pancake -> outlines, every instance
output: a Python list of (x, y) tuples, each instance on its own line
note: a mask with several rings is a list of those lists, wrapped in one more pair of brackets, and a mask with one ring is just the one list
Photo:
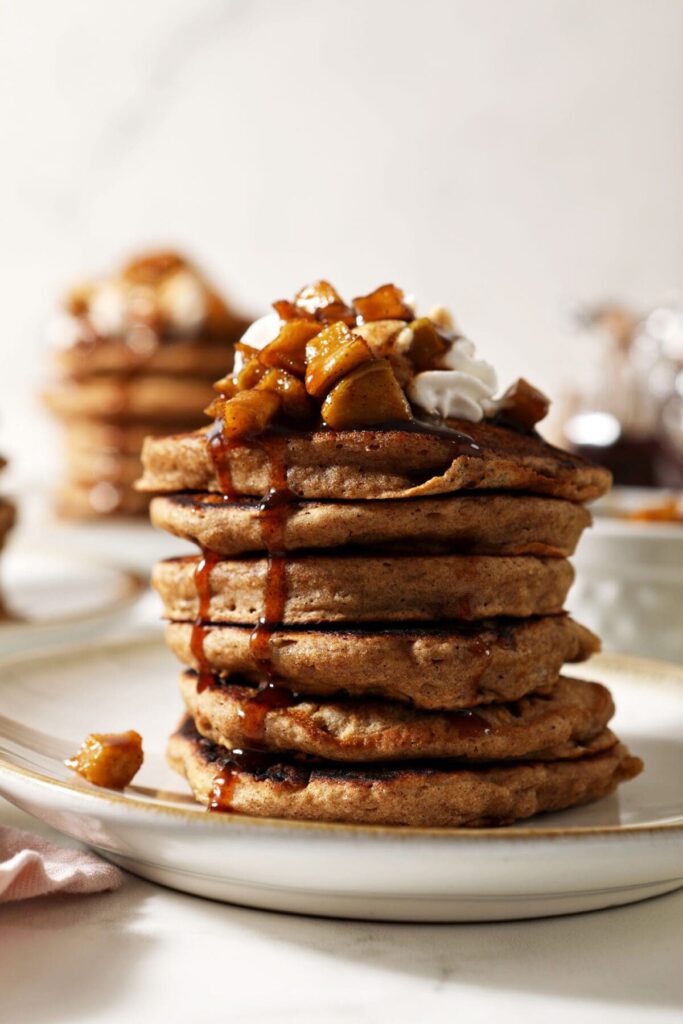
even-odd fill
[[(170, 423), (142, 422), (115, 423), (87, 418), (70, 418), (62, 423), (68, 456), (76, 456), (96, 450), (118, 455), (134, 455), (139, 456), (146, 437), (164, 435), (172, 431), (185, 429), (191, 425), (187, 422), (178, 421), (174, 424)], [(196, 410), (192, 418), (196, 421)]]
[(101, 337), (90, 343), (84, 342), (56, 352), (55, 361), (68, 377), (79, 379), (98, 374), (127, 372), (136, 370), (148, 373), (190, 376), (205, 379), (211, 383), (229, 372), (232, 366), (233, 356), (231, 344), (226, 339), (204, 340), (200, 337), (187, 339), (163, 340), (149, 352), (136, 351), (121, 337)]
[(123, 422), (134, 420), (149, 420), (157, 423), (195, 417), (197, 423), (201, 422), (204, 408), (214, 395), (209, 381), (198, 379), (146, 374), (131, 376), (123, 374), (93, 377), (81, 382), (63, 380), (44, 394), (45, 402), (52, 412), (66, 419), (77, 417), (113, 420)]
[[(374, 696), (407, 703), (423, 709), (448, 709), (469, 708), (495, 701), (514, 701), (529, 693), (549, 690), (555, 683), (563, 663), (584, 661), (600, 649), (598, 638), (564, 614), (525, 620), (494, 620), (473, 624), (459, 623), (440, 628), (411, 625), (387, 627), (302, 629), (276, 629), (270, 636), (269, 650), (274, 672), (289, 687), (303, 694), (328, 695), (343, 691), (351, 696)], [(264, 675), (250, 646), (251, 627), (216, 625), (204, 628), (203, 648), (206, 663), (213, 672), (242, 675), (256, 682)], [(182, 663), (198, 670), (199, 666), (191, 648), (192, 624), (172, 622), (166, 628), (166, 643)]]
[(65, 482), (57, 490), (54, 497), (56, 513), (63, 518), (85, 520), (112, 516), (135, 516), (146, 515), (148, 511), (149, 498), (129, 487), (119, 486), (105, 480), (95, 483)]
[[(486, 422), (476, 424), (455, 420), (448, 423), (463, 434), (460, 440), (442, 434), (390, 429), (335, 431), (326, 429), (305, 433), (284, 433), (280, 435), (289, 488), (300, 497), (312, 499), (379, 499), (417, 497), (470, 489), (521, 490), (580, 502), (597, 498), (607, 490), (611, 481), (610, 473), (580, 457), (554, 448), (536, 435), (525, 434)], [(138, 486), (148, 492), (168, 493), (186, 490), (218, 492), (220, 488), (207, 442), (207, 430), (146, 441), (143, 453), (144, 474)], [(235, 446), (226, 456), (233, 484), (237, 494), (263, 496), (271, 486), (270, 460), (262, 445), (255, 444)]]
[(394, 702), (337, 697), (325, 701), (298, 696), (280, 686), (248, 687), (237, 677), (221, 680), (215, 676), (212, 684), (198, 692), (198, 675), (185, 671), (179, 681), (184, 704), (200, 735), (229, 749), (254, 747), (279, 752), (295, 751), (327, 760), (357, 762), (427, 758), (453, 758), (480, 761), (523, 759), (553, 760), (583, 756), (587, 744), (602, 734), (605, 748), (616, 742), (605, 727), (615, 711), (609, 690), (599, 684), (561, 678), (548, 695), (531, 695), (511, 704), (491, 704), (484, 708), (454, 712), (416, 710)]
[[(286, 584), (281, 622), (295, 624), (338, 622), (473, 620), (507, 615), (519, 617), (560, 612), (574, 575), (570, 562), (555, 558), (447, 555), (306, 555), (287, 558), (284, 568)], [(254, 624), (266, 614), (265, 595), (268, 558), (220, 559), (206, 575), (205, 581), (210, 600), (201, 618), (216, 623)], [(152, 584), (162, 598), (166, 618), (183, 621), (196, 619), (200, 613), (195, 573), (201, 557), (187, 556), (157, 563), (152, 574)]]
[(119, 454), (106, 449), (84, 448), (74, 450), (68, 447), (66, 461), (70, 482), (94, 485), (101, 481), (106, 481), (119, 485), (125, 485), (131, 489), (140, 473), (141, 465), (139, 456), (128, 454)]
[[(522, 495), (483, 493), (394, 501), (327, 502), (305, 501), (293, 505), (285, 520), (284, 549), (329, 548), (345, 545), (409, 544), (411, 550), (442, 549), (480, 554), (568, 556), (573, 553), (582, 531), (591, 521), (590, 514), (581, 506), (567, 501)], [(258, 503), (248, 499), (226, 502), (220, 494), (178, 494), (154, 499), (149, 513), (155, 526), (219, 554), (235, 555), (264, 549), (261, 515)]]
[(633, 778), (642, 770), (642, 762), (619, 743), (606, 750), (573, 759), (490, 764), (466, 768), (455, 762), (412, 762), (365, 765), (342, 765), (331, 762), (303, 763), (290, 756), (252, 760), (248, 768), (231, 769), (228, 751), (199, 736), (191, 719), (187, 718), (168, 743), (167, 756), (172, 767), (186, 777), (197, 800), (207, 805), (213, 797), (221, 809), (250, 816), (363, 824), (423, 827), (480, 827), (505, 825), (536, 814), (588, 803), (610, 794), (620, 782)]

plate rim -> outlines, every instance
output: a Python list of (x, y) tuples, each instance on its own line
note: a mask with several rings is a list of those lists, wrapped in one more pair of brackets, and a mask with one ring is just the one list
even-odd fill
[[(142, 573), (133, 569), (98, 559), (94, 560), (68, 551), (63, 554), (71, 563), (107, 571), (117, 576), (121, 587), (121, 593), (111, 599), (105, 604), (93, 609), (39, 620), (10, 618), (0, 621), (0, 637), (13, 631), (19, 633), (42, 630), (56, 630), (96, 621), (100, 618), (114, 614), (131, 606), (147, 589), (148, 584)], [(18, 543), (6, 552), (13, 557), (25, 555), (54, 558), (56, 553), (49, 548)], [(77, 644), (71, 642), (64, 646), (63, 651), (68, 652), (69, 648), (77, 648)], [(8, 657), (0, 659), (0, 665), (4, 665)], [(6, 583), (3, 589), (6, 598), (8, 589)], [(37, 657), (37, 652), (22, 652)], [(11, 603), (8, 607), (11, 613)]]
[[(683, 832), (683, 820), (597, 826), (593, 825), (538, 828), (514, 826), (479, 828), (391, 826), (312, 821), (281, 818), (258, 817), (235, 813), (210, 814), (199, 804), (184, 808), (94, 787), (84, 788), (83, 784), (55, 779), (36, 770), (15, 765), (0, 754), (0, 776), (17, 776), (49, 789), (54, 788), (67, 792), (88, 804), (101, 805), (201, 822), (212, 828), (261, 828), (308, 833), (392, 838), (477, 840), (481, 838), (520, 841), (551, 839), (556, 841), (585, 838), (652, 835)], [(128, 647), (164, 647), (161, 634), (152, 636), (146, 634), (70, 644), (59, 648), (34, 652), (18, 652), (0, 658), (0, 669), (60, 658), (66, 658), (86, 652), (116, 651)], [(673, 684), (683, 690), (683, 666), (660, 660), (635, 657), (608, 652), (597, 656), (601, 661), (623, 663), (651, 674), (654, 685)]]

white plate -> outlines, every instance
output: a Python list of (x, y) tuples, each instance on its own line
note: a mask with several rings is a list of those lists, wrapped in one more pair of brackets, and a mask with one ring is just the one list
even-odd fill
[(46, 646), (71, 644), (100, 635), (105, 627), (114, 626), (126, 616), (144, 589), (144, 583), (137, 575), (115, 567), (100, 564), (57, 551), (13, 546), (3, 552), (1, 565), (2, 597), (9, 618), (0, 618), (0, 652), (5, 656), (21, 651), (34, 651)]
[[(0, 793), (54, 827), (91, 845), (122, 866), (153, 881), (203, 896), (263, 908), (313, 914), (389, 920), (441, 921), (509, 919), (570, 913), (638, 901), (683, 886), (683, 668), (616, 657), (597, 658), (580, 673), (609, 683), (619, 706), (616, 728), (648, 765), (644, 774), (612, 797), (590, 807), (534, 819), (524, 826), (494, 830), (435, 830), (294, 823), (207, 813), (193, 802), (184, 785), (164, 764), (163, 747), (180, 714), (180, 702), (173, 692), (178, 666), (159, 639), (88, 647), (41, 657), (7, 659), (0, 667)], [(116, 731), (136, 727), (143, 735), (147, 759), (134, 785), (123, 796), (95, 789), (69, 773), (61, 764), (89, 731)]]

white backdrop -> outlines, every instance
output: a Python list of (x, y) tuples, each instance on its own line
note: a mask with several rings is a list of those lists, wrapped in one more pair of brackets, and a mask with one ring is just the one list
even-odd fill
[(683, 2), (677, 0), (240, 0), (0, 0), (0, 260), (3, 312), (0, 385), (0, 448), (11, 454), (20, 477), (35, 477), (52, 467), (53, 432), (31, 399), (47, 364), (39, 327), (64, 283), (92, 269), (105, 268), (141, 243), (170, 243), (188, 247), (237, 300), (254, 312), (313, 277), (328, 276), (350, 295), (392, 279), (427, 303), (447, 301), (482, 353), (498, 365), (503, 383), (522, 373), (553, 393), (573, 355), (560, 321), (563, 303), (574, 298), (616, 295), (644, 301), (683, 279)]

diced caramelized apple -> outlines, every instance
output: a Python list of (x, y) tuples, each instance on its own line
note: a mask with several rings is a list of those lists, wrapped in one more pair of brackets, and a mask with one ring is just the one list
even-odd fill
[(306, 347), (306, 391), (317, 398), (323, 398), (340, 378), (345, 377), (362, 364), (374, 359), (365, 340), (352, 333), (342, 320), (326, 328), (310, 341)]
[(414, 368), (406, 354), (411, 334), (410, 329), (404, 321), (398, 320), (373, 321), (359, 325), (354, 328), (354, 334), (361, 336), (366, 342), (374, 358), (388, 358), (399, 383), (405, 388), (414, 374)]
[(315, 320), (315, 316), (304, 308), (296, 305), (288, 300), (278, 300), (272, 303), (273, 308), (282, 321), (288, 321), (296, 319), (302, 319)]
[(238, 343), (237, 347), (244, 360), (242, 367), (236, 374), (228, 375), (213, 383), (213, 388), (222, 398), (231, 398), (239, 392), (253, 388), (268, 369), (260, 362), (258, 350)]
[(245, 363), (254, 358), (258, 358), (260, 350), (251, 346), (244, 344), (241, 340), (235, 344), (235, 352), (241, 355), (243, 363)]
[(212, 400), (210, 404), (203, 410), (205, 415), (214, 420), (222, 418), (225, 401), (233, 397), (236, 392), (232, 394), (218, 396)]
[(392, 355), (397, 349), (398, 336), (407, 329), (405, 321), (397, 320), (383, 320), (365, 323), (354, 327), (354, 333), (362, 337), (367, 343), (373, 355), (379, 358)]
[(347, 325), (340, 320), (320, 330), (307, 344), (305, 354), (307, 368), (315, 359), (324, 358), (340, 346), (348, 342), (353, 336)]
[(392, 284), (385, 284), (368, 295), (358, 297), (353, 300), (354, 306), (365, 322), (386, 319), (395, 319), (409, 321), (414, 319), (413, 311), (403, 301), (404, 297), (403, 292)]
[(229, 400), (222, 403), (223, 431), (226, 438), (232, 440), (236, 440), (260, 433), (266, 429), (276, 416), (282, 405), (282, 398), (273, 391), (261, 390), (249, 390), (239, 392)]
[(545, 395), (522, 378), (521, 378), (506, 391), (498, 403), (497, 415), (503, 420), (527, 430), (531, 429), (546, 416), (551, 402)]
[(426, 319), (416, 320), (399, 289), (389, 283), (356, 300), (357, 308), (347, 305), (328, 281), (320, 280), (303, 288), (292, 301), (279, 300), (272, 304), (281, 321), (279, 336), (259, 351), (239, 343), (235, 346), (242, 368), (213, 385), (221, 397), (208, 407), (207, 413), (223, 420), (225, 437), (237, 440), (263, 432), (277, 417), (317, 423), (319, 410), (325, 423), (336, 429), (354, 429), (413, 418), (403, 387), (418, 370), (436, 365), (448, 345), (432, 322)]
[(66, 297), (65, 306), (67, 312), (76, 317), (81, 316), (87, 313), (91, 297), (94, 289), (90, 283), (85, 283), (72, 288)]
[(327, 324), (341, 320), (351, 327), (356, 321), (356, 314), (354, 310), (346, 305), (334, 288), (327, 281), (321, 280), (302, 288), (295, 297), (295, 305), (316, 317), (320, 321)]
[(258, 356), (248, 361), (234, 378), (237, 392), (241, 391), (248, 390), (256, 386), (263, 376), (267, 371), (267, 367), (265, 367)]
[(303, 378), (306, 368), (306, 346), (308, 341), (320, 332), (320, 325), (316, 320), (294, 319), (284, 323), (278, 336), (262, 350), (259, 357), (262, 364), (268, 367), (285, 370), (294, 373)]
[[(230, 396), (236, 391), (236, 378), (233, 372), (213, 383), (213, 389), (220, 394)], [(259, 350), (239, 342), (235, 344), (235, 351), (241, 355), (243, 368), (252, 360), (259, 357)]]
[(373, 361), (361, 366), (340, 381), (329, 393), (322, 406), (322, 416), (325, 423), (336, 430), (368, 427), (394, 421), (403, 421), (412, 419), (410, 407), (387, 359)]
[(123, 279), (133, 284), (154, 286), (166, 277), (186, 267), (187, 263), (181, 256), (171, 251), (157, 251), (133, 259), (124, 267), (121, 275)]
[(444, 338), (440, 335), (435, 325), (430, 318), (424, 317), (414, 320), (410, 325), (413, 338), (407, 353), (417, 372), (437, 368), (439, 360), (446, 352), (448, 345)]
[(224, 377), (214, 382), (212, 386), (214, 390), (220, 395), (231, 397), (231, 390), (234, 390), (235, 384), (233, 376), (229, 374)]
[(312, 403), (306, 392), (303, 382), (297, 377), (283, 370), (277, 369), (272, 369), (266, 371), (256, 386), (255, 391), (264, 391), (271, 392), (280, 397), (282, 410), (286, 416), (296, 419), (306, 419), (312, 414)]
[(342, 303), (341, 297), (330, 283), (324, 280), (319, 280), (301, 288), (294, 298), (294, 305), (300, 307), (315, 316), (319, 310), (330, 305)]
[(128, 786), (143, 763), (142, 738), (135, 730), (119, 734), (91, 734), (87, 736), (78, 753), (65, 761), (66, 766), (78, 773), (92, 784), (102, 787), (121, 790)]

